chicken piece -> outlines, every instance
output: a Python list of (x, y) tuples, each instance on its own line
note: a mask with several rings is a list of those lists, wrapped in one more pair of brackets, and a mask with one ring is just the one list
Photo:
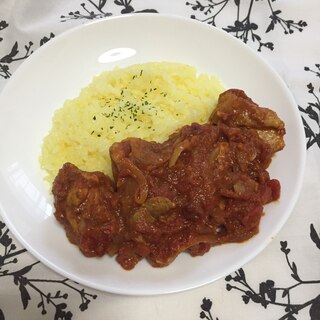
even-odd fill
[[(227, 242), (244, 241), (257, 233), (260, 219), (263, 213), (263, 205), (279, 198), (280, 184), (275, 180), (271, 180), (265, 169), (270, 162), (273, 155), (269, 147), (258, 135), (256, 131), (240, 128), (230, 128), (223, 124), (217, 126), (193, 124), (184, 127), (162, 144), (150, 142), (135, 138), (129, 138), (112, 146), (110, 151), (120, 204), (120, 213), (128, 227), (126, 238), (131, 240), (120, 248), (117, 261), (126, 268), (132, 268), (142, 255), (134, 251), (135, 246), (148, 248), (146, 257), (153, 266), (162, 267), (172, 262), (180, 252), (187, 251), (194, 255), (204, 254), (211, 246)], [(155, 160), (150, 161), (148, 154)]]
[(285, 133), (285, 129), (283, 121), (279, 118), (275, 112), (269, 109), (260, 107), (247, 96), (242, 90), (234, 89), (230, 89), (221, 94), (218, 101), (218, 105), (210, 117), (209, 121), (213, 124), (223, 123), (230, 127), (242, 127), (255, 129), (260, 138), (269, 145), (273, 153), (283, 149), (285, 145), (283, 137)]
[(116, 240), (121, 228), (121, 222), (118, 216), (118, 211), (117, 202), (114, 193), (114, 189), (112, 180), (100, 172), (95, 172), (91, 173), (82, 171), (70, 163), (66, 163), (60, 170), (53, 184), (54, 204), (56, 210), (54, 214), (57, 220), (64, 226), (68, 238), (71, 243), (78, 245), (80, 249), (85, 256), (101, 256), (106, 253), (113, 255), (117, 250)]

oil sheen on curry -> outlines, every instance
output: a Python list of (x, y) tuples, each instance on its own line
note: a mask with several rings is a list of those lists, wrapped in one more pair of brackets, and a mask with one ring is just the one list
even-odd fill
[(275, 112), (269, 109), (260, 107), (241, 90), (231, 89), (221, 94), (217, 106), (205, 125), (195, 123), (182, 127), (179, 131), (175, 132), (164, 143), (150, 142), (137, 138), (129, 138), (113, 144), (109, 150), (112, 163), (113, 179), (101, 172), (85, 172), (70, 163), (65, 163), (55, 179), (53, 186), (55, 217), (64, 227), (69, 241), (78, 246), (83, 254), (88, 257), (108, 255), (116, 257), (116, 261), (126, 270), (133, 269), (138, 262), (145, 258), (153, 267), (163, 267), (168, 265), (182, 252), (186, 252), (193, 256), (202, 256), (214, 246), (234, 242), (242, 242), (249, 239), (258, 233), (264, 205), (280, 198), (280, 184), (278, 180), (271, 179), (267, 170), (274, 154), (284, 148), (285, 126)]

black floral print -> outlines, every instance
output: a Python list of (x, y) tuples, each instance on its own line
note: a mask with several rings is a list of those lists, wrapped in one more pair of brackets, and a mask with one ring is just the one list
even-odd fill
[[(299, 106), (299, 110), (301, 111), (302, 115), (302, 119), (305, 131), (306, 138), (307, 140), (306, 147), (309, 148), (316, 144), (320, 149), (320, 83), (318, 89), (316, 87), (314, 83), (310, 82), (306, 87), (308, 90), (308, 92), (311, 96), (312, 101), (308, 103), (306, 107)], [(315, 64), (314, 69), (306, 66), (304, 69), (305, 71), (313, 73), (316, 77), (320, 78), (320, 64)]]
[[(296, 22), (290, 19), (286, 19), (282, 17), (282, 11), (279, 9), (275, 9), (273, 3), (277, 0), (252, 0), (248, 1), (232, 0), (223, 0), (219, 1), (207, 0), (198, 0), (191, 2), (187, 1), (186, 5), (191, 7), (193, 11), (200, 13), (201, 18), (192, 13), (191, 18), (204, 22), (214, 26), (218, 26), (229, 33), (240, 39), (245, 43), (249, 42), (256, 43), (258, 52), (262, 50), (262, 48), (266, 48), (270, 50), (274, 50), (274, 43), (269, 41), (265, 43), (262, 38), (262, 33), (268, 33), (273, 31), (277, 27), (281, 27), (285, 34), (291, 34), (298, 30), (301, 32), (307, 25), (306, 21), (300, 20)], [(268, 5), (268, 10), (265, 10), (267, 19), (271, 20), (265, 31), (260, 30), (257, 22), (254, 21), (254, 12), (259, 3), (257, 2), (266, 2)], [(217, 17), (222, 16), (223, 18), (223, 12), (228, 8), (234, 12), (234, 23), (226, 26), (219, 23), (217, 23)]]
[(114, 3), (119, 6), (124, 8), (121, 11), (122, 14), (129, 13), (134, 13), (132, 12), (140, 13), (144, 12), (145, 13), (157, 13), (158, 11), (154, 9), (145, 9), (137, 11), (131, 6), (132, 0), (115, 0)]
[[(6, 53), (4, 56), (0, 57), (0, 77), (6, 79), (10, 78), (12, 74), (10, 70), (10, 65), (15, 62), (17, 62), (23, 60), (27, 58), (33, 53), (33, 49), (34, 43), (31, 41), (28, 42), (28, 44), (25, 44), (22, 52), (17, 41), (12, 45), (10, 52)], [(39, 44), (39, 46), (41, 46), (55, 36), (52, 32), (48, 37), (46, 36), (40, 39)], [(9, 25), (6, 21), (2, 20), (1, 22), (0, 20), (0, 32), (6, 28), (10, 26)], [(0, 38), (0, 42), (4, 40), (1, 36)]]
[[(252, 303), (260, 304), (262, 307), (266, 308), (270, 305), (278, 306), (283, 309), (284, 313), (278, 320), (292, 320), (299, 319), (299, 312), (305, 308), (309, 308), (310, 320), (320, 319), (320, 294), (309, 300), (300, 303), (292, 302), (295, 290), (298, 290), (299, 287), (311, 285), (319, 285), (319, 293), (320, 291), (320, 279), (305, 280), (301, 278), (298, 271), (298, 267), (295, 262), (291, 261), (289, 255), (291, 250), (288, 246), (287, 241), (281, 241), (280, 244), (281, 251), (284, 253), (290, 275), (294, 282), (290, 287), (278, 287), (273, 280), (269, 279), (260, 283), (257, 291), (247, 282), (244, 270), (240, 269), (233, 274), (226, 277), (225, 280), (227, 281), (226, 288), (228, 291), (235, 290), (241, 293), (242, 300), (245, 304)], [(310, 238), (320, 251), (320, 236), (315, 229), (313, 223), (310, 226)], [(294, 301), (296, 301), (296, 296)]]
[[(21, 308), (25, 309), (28, 307), (31, 300), (35, 301), (40, 314), (44, 315), (48, 313), (49, 309), (53, 309), (55, 315), (54, 319), (68, 320), (73, 318), (73, 314), (66, 302), (70, 293), (79, 295), (80, 302), (78, 307), (81, 311), (85, 311), (88, 307), (92, 300), (96, 299), (97, 295), (89, 293), (83, 288), (68, 279), (44, 279), (32, 278), (31, 271), (35, 266), (41, 262), (38, 261), (20, 268), (19, 263), (19, 257), (26, 252), (26, 249), (18, 249), (10, 235), (8, 229), (4, 223), (0, 220), (0, 284), (1, 278), (8, 277), (13, 280), (13, 284), (17, 287), (20, 292), (21, 304)], [(0, 320), (5, 319), (5, 310), (3, 310), (0, 301)], [(48, 288), (48, 284), (50, 284), (50, 289), (49, 293), (44, 287)]]
[[(200, 313), (200, 318), (202, 319), (213, 320), (213, 317), (211, 311), (212, 305), (212, 301), (210, 299), (204, 298), (203, 298), (201, 306), (200, 306), (202, 310)], [(214, 320), (219, 320), (216, 316), (216, 319)]]
[[(19, 246), (12, 238), (6, 225), (0, 219), (0, 285), (4, 283), (10, 283), (12, 291), (16, 292), (15, 300), (16, 307), (19, 311), (36, 309), (40, 318), (49, 317), (56, 319), (74, 319), (78, 310), (85, 315), (90, 313), (98, 297), (96, 294), (76, 283), (64, 278), (41, 278), (33, 276), (40, 267), (39, 261), (22, 264), (27, 251)], [(246, 1), (234, 0), (185, 0), (179, 3), (187, 9), (189, 17), (220, 28), (260, 51), (273, 51), (281, 39), (273, 36), (278, 30), (286, 38), (309, 29), (306, 21), (300, 15), (292, 17), (286, 13), (284, 1), (278, 0), (250, 0)], [(234, 294), (239, 302), (243, 301), (244, 311), (246, 305), (256, 305), (263, 312), (277, 308), (281, 314), (280, 320), (302, 320), (302, 311), (309, 314), (311, 320), (320, 320), (320, 279), (310, 279), (302, 276), (301, 267), (294, 261), (288, 241), (281, 241), (279, 247), (287, 267), (290, 285), (282, 286), (276, 281), (271, 276), (256, 283), (250, 283), (248, 274), (244, 269), (240, 269), (225, 278), (225, 284), (228, 296)], [(56, 20), (65, 23), (71, 20), (77, 20), (81, 22), (108, 17), (118, 13), (124, 14), (142, 12), (158, 13), (158, 10), (147, 7), (138, 11), (138, 0), (83, 0), (75, 2), (75, 6), (69, 13), (62, 11), (57, 13)], [(310, 82), (306, 81), (304, 90), (308, 93), (309, 99), (299, 106), (306, 136), (306, 148), (320, 148), (320, 64), (311, 65), (312, 61), (304, 67), (306, 74), (314, 76)], [(0, 58), (0, 78), (9, 79), (18, 64), (29, 57), (35, 50), (55, 36), (52, 32), (45, 32), (46, 36), (32, 41), (28, 38), (24, 41), (9, 40), (2, 31), (10, 26), (10, 21), (0, 20), (0, 48), (5, 42), (9, 43), (6, 52), (1, 51)], [(216, 300), (201, 296), (199, 300), (199, 308), (195, 316), (201, 319), (214, 320), (224, 320), (215, 311), (214, 304)], [(320, 254), (320, 234), (317, 226), (311, 223), (309, 231), (310, 242)], [(299, 290), (311, 286), (319, 287), (319, 293), (302, 300)], [(0, 320), (10, 319), (6, 306), (0, 299)], [(257, 12), (264, 15), (264, 19), (255, 17)], [(70, 301), (72, 297), (76, 298), (75, 305)], [(227, 21), (230, 11), (233, 16)], [(264, 317), (269, 318), (266, 312)]]
[[(82, 10), (77, 10), (73, 12), (69, 12), (68, 15), (61, 15), (61, 22), (65, 22), (69, 20), (81, 19), (85, 19), (90, 20), (104, 18), (112, 15), (112, 13), (106, 10), (107, 4), (107, 0), (102, 0), (96, 1), (92, 0), (88, 0), (85, 2), (81, 3)], [(132, 5), (132, 0), (114, 0), (114, 4), (115, 4), (121, 8), (121, 14), (134, 13), (142, 12), (157, 13), (157, 10), (153, 9), (145, 9), (138, 11), (135, 10)]]
[(81, 8), (82, 6), (81, 12), (78, 10), (73, 12), (69, 12), (69, 14), (67, 15), (61, 15), (61, 22), (66, 22), (67, 20), (82, 19), (87, 19), (91, 20), (96, 19), (107, 17), (112, 15), (112, 13), (111, 12), (107, 12), (104, 8), (106, 5), (107, 0), (99, 0), (97, 3), (91, 0), (88, 0), (87, 3), (81, 3)]

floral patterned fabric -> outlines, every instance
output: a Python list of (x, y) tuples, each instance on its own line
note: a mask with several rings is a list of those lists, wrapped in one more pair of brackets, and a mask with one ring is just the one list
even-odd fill
[(21, 247), (0, 217), (0, 319), (167, 319), (217, 319), (221, 320), (238, 319), (301, 319), (320, 320), (320, 97), (320, 2), (316, 0), (299, 1), (295, 0), (224, 0), (220, 1), (204, 0), (60, 0), (51, 1), (31, 0), (18, 1), (11, 0), (0, 0), (0, 92), (19, 65), (41, 46), (66, 30), (93, 20), (131, 13), (144, 12), (152, 14), (173, 14), (194, 19), (222, 29), (241, 40), (269, 62), (283, 79), (293, 94), (303, 122), (306, 137), (307, 161), (303, 189), (292, 214), (285, 226), (270, 245), (255, 259), (235, 272), (209, 285), (182, 293), (151, 297), (129, 297), (100, 292), (82, 286), (51, 271)]

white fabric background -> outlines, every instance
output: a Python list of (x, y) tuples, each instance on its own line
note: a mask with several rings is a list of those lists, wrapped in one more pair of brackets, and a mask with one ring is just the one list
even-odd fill
[[(73, 314), (73, 319), (168, 319), (200, 319), (202, 299), (206, 297), (214, 302), (211, 311), (214, 320), (217, 316), (220, 320), (239, 319), (279, 319), (286, 314), (282, 306), (270, 305), (265, 309), (261, 305), (252, 303), (244, 304), (241, 297), (242, 293), (235, 290), (226, 291), (226, 280), (222, 279), (209, 285), (183, 293), (152, 297), (135, 297), (119, 296), (87, 289), (91, 294), (97, 294), (97, 298), (90, 303), (88, 309), (82, 312), (79, 309), (79, 295), (71, 291), (67, 300), (68, 308)], [(247, 280), (258, 291), (260, 282), (271, 279), (280, 287), (286, 287), (296, 283), (291, 277), (284, 255), (280, 250), (280, 241), (286, 241), (291, 249), (290, 258), (296, 263), (301, 279), (320, 279), (320, 253), (309, 237), (311, 222), (320, 233), (320, 148), (315, 144), (308, 151), (306, 169), (303, 188), (297, 204), (288, 222), (270, 245), (256, 258), (244, 267)], [(320, 77), (304, 70), (305, 65), (315, 70), (315, 64), (320, 62), (320, 2), (316, 0), (277, 0), (272, 3), (274, 8), (282, 10), (282, 16), (287, 19), (307, 21), (308, 26), (289, 35), (285, 35), (278, 25), (274, 31), (266, 34), (262, 32), (264, 41), (273, 41), (275, 50), (264, 49), (259, 54), (269, 62), (285, 81), (292, 92), (298, 105), (304, 108), (314, 99), (305, 86), (312, 81), (319, 99)], [(51, 1), (33, 0), (0, 0), (0, 19), (8, 22), (9, 26), (0, 32), (0, 58), (9, 53), (16, 40), (19, 45), (19, 57), (24, 55), (24, 46), (33, 41), (33, 50), (38, 49), (40, 39), (53, 33), (55, 36), (77, 25), (90, 22), (86, 19), (72, 20), (61, 22), (60, 16), (78, 10), (83, 13), (82, 2), (90, 11), (93, 7), (88, 0)], [(28, 307), (24, 311), (20, 298), (19, 291), (10, 278), (0, 277), (0, 306), (6, 319), (54, 319), (54, 308), (47, 307), (48, 313), (43, 317), (37, 306), (39, 299), (36, 292), (32, 294)], [(156, 9), (159, 13), (179, 15), (189, 17), (194, 14), (198, 17), (204, 17), (203, 13), (194, 10), (182, 0), (133, 0), (131, 4), (136, 11), (148, 8)], [(320, 282), (313, 285), (298, 286), (292, 294), (293, 303), (304, 303), (320, 294)], [(263, 0), (254, 2), (255, 9), (252, 16), (259, 25), (259, 29), (266, 30), (269, 23), (267, 1)], [(39, 263), (30, 270), (29, 277), (40, 279), (61, 279), (61, 277)], [(234, 8), (230, 2), (216, 21), (218, 27), (225, 27), (232, 22)], [(30, 254), (24, 252), (15, 268), (18, 269), (36, 261)], [(107, 1), (104, 10), (115, 15), (121, 14), (121, 8), (112, 1)], [(295, 315), (296, 319), (310, 319), (309, 307)], [(23, 60), (10, 63), (10, 72), (13, 74)], [(10, 80), (0, 77), (0, 90)], [(55, 284), (44, 283), (43, 287), (51, 290)], [(244, 10), (249, 1), (242, 1)], [(257, 48), (255, 43), (249, 42), (248, 45)], [(199, 3), (208, 3), (208, 0), (203, 0)], [(319, 129), (315, 126), (314, 130), (319, 133)], [(294, 167), (291, 174), (295, 173)]]

